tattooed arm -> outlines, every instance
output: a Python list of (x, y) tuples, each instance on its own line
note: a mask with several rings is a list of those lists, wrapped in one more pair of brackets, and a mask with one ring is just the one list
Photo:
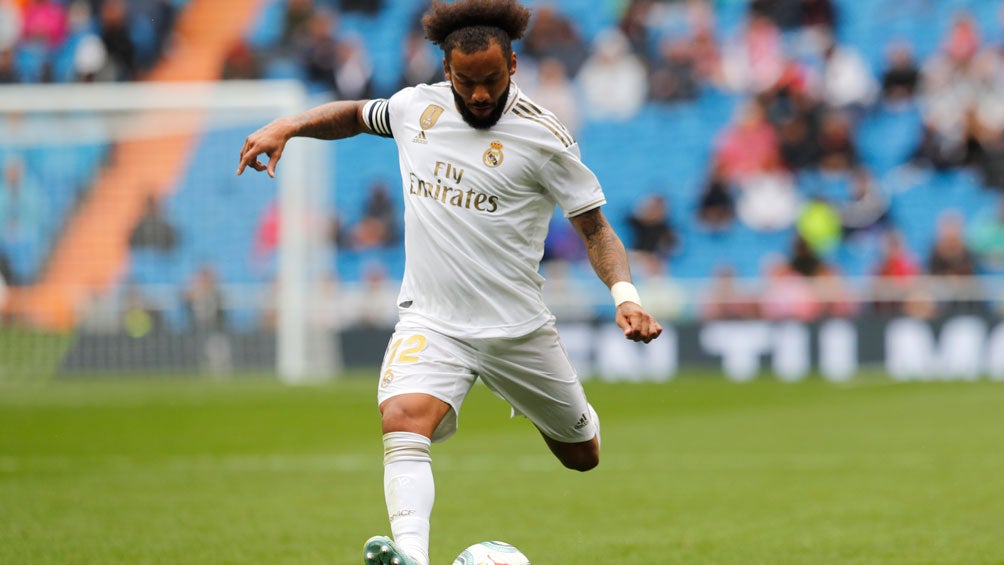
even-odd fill
[[(329, 140), (347, 138), (363, 133), (372, 133), (362, 120), (362, 110), (366, 101), (337, 101), (322, 105), (293, 116), (276, 119), (247, 137), (241, 151), (237, 175), (242, 174), (247, 165), (258, 171), (267, 171), (270, 177), (274, 177), (276, 165), (288, 140), (294, 137), (308, 137)], [(262, 163), (258, 157), (263, 154), (268, 157), (268, 164)]]
[[(609, 287), (620, 281), (631, 282), (631, 276), (628, 258), (624, 245), (604, 216), (600, 208), (595, 208), (569, 219), (583, 239), (593, 268), (599, 278)], [(661, 325), (637, 303), (628, 301), (620, 304), (617, 309), (616, 322), (628, 339), (647, 343), (659, 336), (662, 331)]]

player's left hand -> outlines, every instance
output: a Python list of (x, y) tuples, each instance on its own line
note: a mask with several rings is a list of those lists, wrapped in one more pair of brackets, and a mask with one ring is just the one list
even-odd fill
[(654, 317), (649, 314), (638, 304), (629, 301), (623, 303), (617, 308), (616, 323), (624, 332), (625, 337), (633, 341), (648, 343), (659, 336), (662, 332), (662, 327)]

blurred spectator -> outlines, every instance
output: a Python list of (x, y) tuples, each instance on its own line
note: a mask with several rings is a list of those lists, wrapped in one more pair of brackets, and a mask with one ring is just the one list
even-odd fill
[(690, 41), (693, 62), (698, 76), (701, 82), (721, 87), (725, 84), (722, 72), (722, 54), (716, 34), (714, 11), (709, 2), (701, 0), (690, 2), (691, 37)]
[(933, 55), (923, 67), (921, 86), (921, 108), (924, 124), (922, 137), (911, 158), (914, 164), (944, 169), (962, 166), (971, 160), (970, 151), (970, 123), (975, 94), (980, 89), (976, 79), (973, 75), (971, 63), (979, 45), (979, 36), (971, 17), (965, 13), (958, 13), (941, 46), (941, 50)]
[(824, 262), (806, 239), (797, 233), (793, 241), (793, 247), (791, 256), (789, 260), (789, 265), (792, 271), (804, 277), (814, 277), (820, 274), (826, 267)]
[(147, 248), (166, 253), (173, 251), (177, 245), (178, 241), (176, 228), (167, 220), (155, 196), (151, 195), (147, 197), (143, 215), (133, 229), (130, 235), (129, 244), (134, 249)]
[(183, 294), (183, 300), (189, 319), (191, 329), (198, 337), (202, 349), (200, 362), (202, 370), (215, 374), (228, 373), (232, 368), (232, 349), (226, 333), (227, 325), (224, 294), (219, 285), (216, 270), (210, 265), (203, 265), (193, 276)]
[(780, 257), (769, 257), (764, 260), (764, 270), (765, 286), (760, 297), (760, 314), (767, 320), (786, 320), (809, 321), (816, 319), (821, 311), (821, 305), (808, 280), (792, 269), (788, 261)]
[(625, 7), (616, 27), (627, 40), (633, 52), (640, 57), (647, 58), (650, 44), (650, 26), (649, 21), (653, 6), (653, 0), (630, 0)]
[(906, 246), (901, 234), (897, 231), (891, 230), (885, 235), (883, 253), (874, 271), (874, 276), (906, 280), (921, 274), (920, 265)]
[(87, 33), (78, 40), (74, 54), (74, 79), (81, 82), (111, 81), (116, 79), (116, 70), (109, 64), (108, 53), (104, 43), (99, 36), (93, 33)]
[(259, 55), (244, 38), (238, 38), (232, 44), (224, 56), (221, 78), (228, 80), (240, 79), (247, 80), (254, 80), (262, 77), (263, 63)]
[(338, 41), (335, 51), (334, 71), (333, 80), (334, 94), (338, 99), (349, 100), (369, 99), (373, 97), (373, 88), (372, 79), (373, 69), (361, 37), (349, 36)]
[(835, 206), (829, 201), (821, 197), (815, 196), (803, 205), (798, 215), (796, 226), (800, 244), (804, 243), (813, 253), (824, 255), (831, 253), (841, 243), (842, 235), (842, 229), (840, 215)]
[(422, 30), (411, 30), (405, 38), (403, 49), (403, 68), (399, 88), (421, 84), (432, 84), (444, 80), (444, 75), (441, 58), (425, 38)]
[(766, 172), (775, 168), (780, 161), (780, 148), (774, 127), (767, 120), (763, 109), (758, 102), (748, 101), (737, 106), (732, 123), (720, 134), (715, 146), (713, 159), (717, 165), (721, 166), (726, 177), (731, 180), (741, 180), (742, 177)]
[(383, 181), (377, 180), (370, 187), (361, 218), (352, 228), (352, 246), (356, 249), (364, 249), (387, 246), (397, 242), (399, 237), (398, 216), (388, 191), (387, 186)]
[(942, 50), (952, 63), (961, 67), (967, 64), (978, 51), (981, 41), (979, 27), (971, 13), (965, 10), (957, 11), (942, 44)]
[(545, 58), (538, 64), (536, 80), (524, 84), (524, 89), (533, 101), (555, 114), (558, 118), (573, 134), (578, 131), (581, 123), (580, 111), (574, 86), (570, 81), (561, 62), (552, 58)]
[(203, 265), (193, 276), (183, 293), (183, 299), (192, 329), (201, 332), (224, 332), (226, 322), (225, 303), (222, 291), (219, 285), (215, 269), (209, 265)]
[(702, 299), (701, 318), (705, 320), (734, 320), (753, 319), (759, 317), (759, 304), (754, 294), (744, 289), (737, 283), (734, 269), (729, 265), (720, 265), (715, 271), (710, 289)]
[(833, 36), (827, 36), (824, 40), (823, 54), (822, 91), (823, 99), (829, 108), (847, 112), (859, 118), (874, 102), (878, 93), (878, 86), (871, 70), (859, 52), (850, 46), (839, 44)]
[(890, 315), (909, 313), (922, 317), (928, 317), (933, 311), (933, 305), (916, 283), (916, 279), (921, 273), (921, 266), (907, 247), (900, 233), (894, 230), (888, 230), (885, 235), (882, 254), (872, 273), (878, 278), (873, 282), (872, 297), (872, 308), (875, 313)]
[(920, 79), (920, 71), (914, 58), (913, 48), (907, 40), (898, 40), (890, 43), (886, 50), (886, 65), (881, 78), (881, 87), (882, 97), (885, 103), (895, 106), (912, 100), (917, 90)]
[(522, 54), (538, 61), (548, 58), (553, 58), (562, 62), (570, 77), (575, 77), (585, 62), (587, 49), (573, 23), (552, 6), (540, 6), (535, 10), (528, 29), (522, 43)]
[(698, 218), (703, 226), (713, 231), (719, 231), (729, 228), (733, 223), (735, 216), (735, 204), (731, 186), (721, 166), (714, 165), (698, 199)]
[(729, 88), (738, 91), (758, 94), (772, 88), (781, 77), (785, 66), (785, 59), (783, 41), (777, 26), (767, 17), (754, 12), (750, 14), (740, 32), (740, 36), (726, 45), (722, 61), (724, 79)]
[(315, 13), (314, 0), (286, 0), (283, 14), (282, 31), (279, 44), (282, 51), (293, 52), (298, 50), (300, 39), (309, 36), (310, 23)]
[(1004, 196), (1000, 196), (995, 210), (983, 210), (971, 223), (967, 231), (966, 241), (976, 258), (981, 269), (994, 273), (1004, 272)]
[(875, 228), (888, 228), (888, 219), (889, 201), (876, 185), (873, 177), (866, 168), (857, 168), (851, 178), (851, 193), (849, 199), (839, 204), (840, 220), (844, 239), (852, 239)]
[(928, 261), (928, 269), (930, 274), (940, 276), (972, 276), (975, 272), (975, 259), (965, 243), (962, 231), (964, 220), (960, 213), (954, 210), (947, 210), (939, 214), (936, 231), (935, 238)]
[(60, 46), (66, 38), (68, 26), (66, 6), (54, 0), (28, 0), (23, 12), (22, 25), (22, 40), (30, 43), (37, 42), (50, 49), (54, 49)]
[(931, 275), (942, 277), (943, 290), (948, 293), (941, 302), (942, 306), (950, 311), (971, 310), (976, 309), (979, 303), (974, 300), (979, 294), (979, 287), (969, 278), (976, 274), (976, 260), (965, 241), (963, 233), (964, 218), (957, 210), (947, 210), (939, 214), (934, 242), (928, 260), (928, 270)]
[(280, 209), (277, 201), (273, 200), (265, 207), (257, 221), (251, 255), (251, 261), (256, 270), (263, 271), (274, 256), (279, 243), (280, 233)]
[(652, 194), (640, 200), (633, 213), (626, 220), (630, 230), (630, 249), (637, 252), (643, 262), (664, 264), (667, 259), (676, 252), (679, 243), (677, 234), (670, 222), (668, 206), (664, 197), (658, 194)]
[(137, 77), (137, 63), (136, 48), (129, 28), (127, 3), (123, 0), (106, 0), (101, 4), (99, 22), (100, 36), (104, 44), (111, 70), (110, 74), (113, 80), (131, 80)]
[(661, 102), (689, 101), (698, 98), (700, 88), (691, 45), (689, 39), (684, 37), (666, 38), (661, 44), (658, 55), (651, 63), (649, 73), (649, 98), (654, 101)]
[(327, 242), (335, 247), (339, 249), (349, 249), (352, 245), (352, 239), (348, 229), (342, 218), (336, 213), (327, 219), (327, 224), (326, 228), (327, 236)]
[(758, 173), (741, 176), (737, 182), (737, 215), (742, 222), (755, 230), (768, 231), (782, 230), (791, 227), (795, 221), (801, 206), (801, 197), (798, 192), (794, 177), (778, 163), (768, 164), (765, 170)]
[(14, 54), (12, 49), (0, 49), (0, 84), (13, 84), (19, 82), (19, 78), (15, 63)]
[(778, 126), (778, 138), (782, 159), (786, 166), (794, 171), (799, 171), (814, 168), (819, 162), (821, 150), (817, 136), (812, 133), (818, 129), (813, 126), (808, 117), (800, 115), (795, 115), (787, 119)]
[(822, 128), (823, 114), (822, 106), (808, 91), (800, 89), (787, 90), (787, 101), (779, 104), (775, 103), (775, 112), (779, 121), (777, 126), (778, 138), (782, 160), (789, 169), (796, 171), (817, 168), (822, 156), (822, 148), (820, 142), (820, 132)]
[(819, 140), (820, 154), (819, 168), (824, 171), (842, 173), (849, 172), (859, 165), (859, 157), (854, 137), (852, 122), (846, 114), (835, 112), (829, 112), (823, 116)]
[(590, 118), (597, 119), (626, 120), (636, 115), (645, 102), (648, 91), (648, 84), (645, 66), (639, 58), (632, 53), (626, 40), (620, 32), (611, 30), (601, 33), (594, 43), (593, 52), (582, 66), (578, 79), (585, 98), (585, 107)]
[(757, 94), (755, 98), (763, 108), (770, 122), (774, 124), (778, 124), (791, 117), (800, 113), (821, 111), (822, 104), (819, 100), (819, 79), (812, 67), (797, 59), (791, 58), (786, 58), (779, 78), (772, 86)]
[(338, 57), (338, 43), (335, 38), (334, 31), (336, 20), (334, 14), (325, 10), (319, 10), (311, 14), (305, 25), (304, 32), (296, 37), (296, 46), (298, 55), (308, 81), (325, 90), (332, 92), (335, 88), (335, 76)]
[(1004, 189), (1004, 108), (1004, 58), (995, 50), (984, 50), (972, 60), (970, 75), (973, 80), (974, 89), (971, 112), (968, 116), (966, 145), (967, 151), (965, 164), (975, 165), (986, 185)]

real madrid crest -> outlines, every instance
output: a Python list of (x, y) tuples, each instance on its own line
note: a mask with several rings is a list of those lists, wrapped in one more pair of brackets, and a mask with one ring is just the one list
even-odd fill
[(394, 378), (394, 374), (392, 370), (388, 368), (383, 374), (381, 380), (380, 384), (380, 388), (385, 388), (390, 385)]
[(490, 148), (483, 153), (483, 161), (485, 165), (491, 168), (495, 168), (501, 165), (504, 159), (504, 155), (502, 151), (503, 147), (502, 143), (498, 141), (494, 141), (490, 143)]

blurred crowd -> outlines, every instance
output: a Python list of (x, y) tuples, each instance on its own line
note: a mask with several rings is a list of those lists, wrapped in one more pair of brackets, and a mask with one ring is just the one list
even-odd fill
[(61, 82), (116, 81), (139, 79), (168, 51), (177, 13), (187, 0), (0, 0), (0, 84)]
[[(735, 113), (715, 136), (695, 209), (686, 211), (707, 233), (725, 233), (739, 226), (762, 232), (791, 231), (791, 245), (783, 254), (764, 257), (758, 289), (744, 288), (730, 264), (717, 267), (700, 315), (706, 318), (752, 317), (813, 319), (826, 315), (902, 312), (926, 316), (973, 307), (973, 289), (955, 288), (949, 300), (910, 282), (930, 275), (953, 277), (1004, 273), (1004, 201), (967, 223), (951, 208), (941, 213), (930, 250), (911, 249), (892, 213), (886, 178), (866, 165), (856, 141), (860, 125), (876, 112), (919, 111), (923, 123), (910, 156), (896, 167), (899, 172), (972, 170), (986, 190), (1004, 189), (1004, 21), (989, 38), (970, 12), (958, 10), (934, 51), (920, 59), (908, 39), (890, 36), (879, 69), (855, 46), (841, 41), (841, 4), (833, 0), (749, 0), (739, 27), (726, 34), (718, 24), (715, 4), (707, 0), (626, 0), (614, 25), (586, 39), (573, 15), (563, 12), (559, 3), (537, 3), (526, 38), (518, 44), (520, 87), (539, 103), (555, 112), (574, 133), (589, 123), (634, 120), (646, 107), (690, 104), (714, 92), (735, 98)], [(0, 83), (139, 79), (170, 47), (173, 21), (184, 2), (175, 0), (0, 0)], [(315, 91), (346, 100), (388, 95), (401, 86), (442, 80), (441, 56), (422, 36), (419, 8), (404, 33), (399, 79), (392, 86), (377, 80), (366, 42), (357, 34), (343, 30), (339, 19), (349, 12), (372, 18), (385, 9), (381, 1), (285, 0), (275, 40), (263, 48), (244, 37), (231, 47), (220, 70), (224, 79), (257, 79), (291, 71)], [(641, 278), (670, 276), (672, 260), (688, 244), (666, 193), (638, 194), (636, 210), (623, 220), (625, 241), (638, 259)], [(374, 181), (364, 208), (335, 223), (331, 237), (342, 249), (361, 250), (400, 245), (399, 211), (386, 186)], [(869, 273), (882, 279), (866, 301), (854, 296), (834, 257), (836, 248), (863, 239), (882, 251)], [(551, 261), (580, 261), (585, 257), (566, 229), (553, 228), (544, 259)], [(806, 178), (844, 179), (848, 193), (838, 199), (806, 189)], [(262, 218), (255, 253), (273, 248), (277, 231), (274, 215)], [(0, 220), (11, 198), (0, 193)]]

